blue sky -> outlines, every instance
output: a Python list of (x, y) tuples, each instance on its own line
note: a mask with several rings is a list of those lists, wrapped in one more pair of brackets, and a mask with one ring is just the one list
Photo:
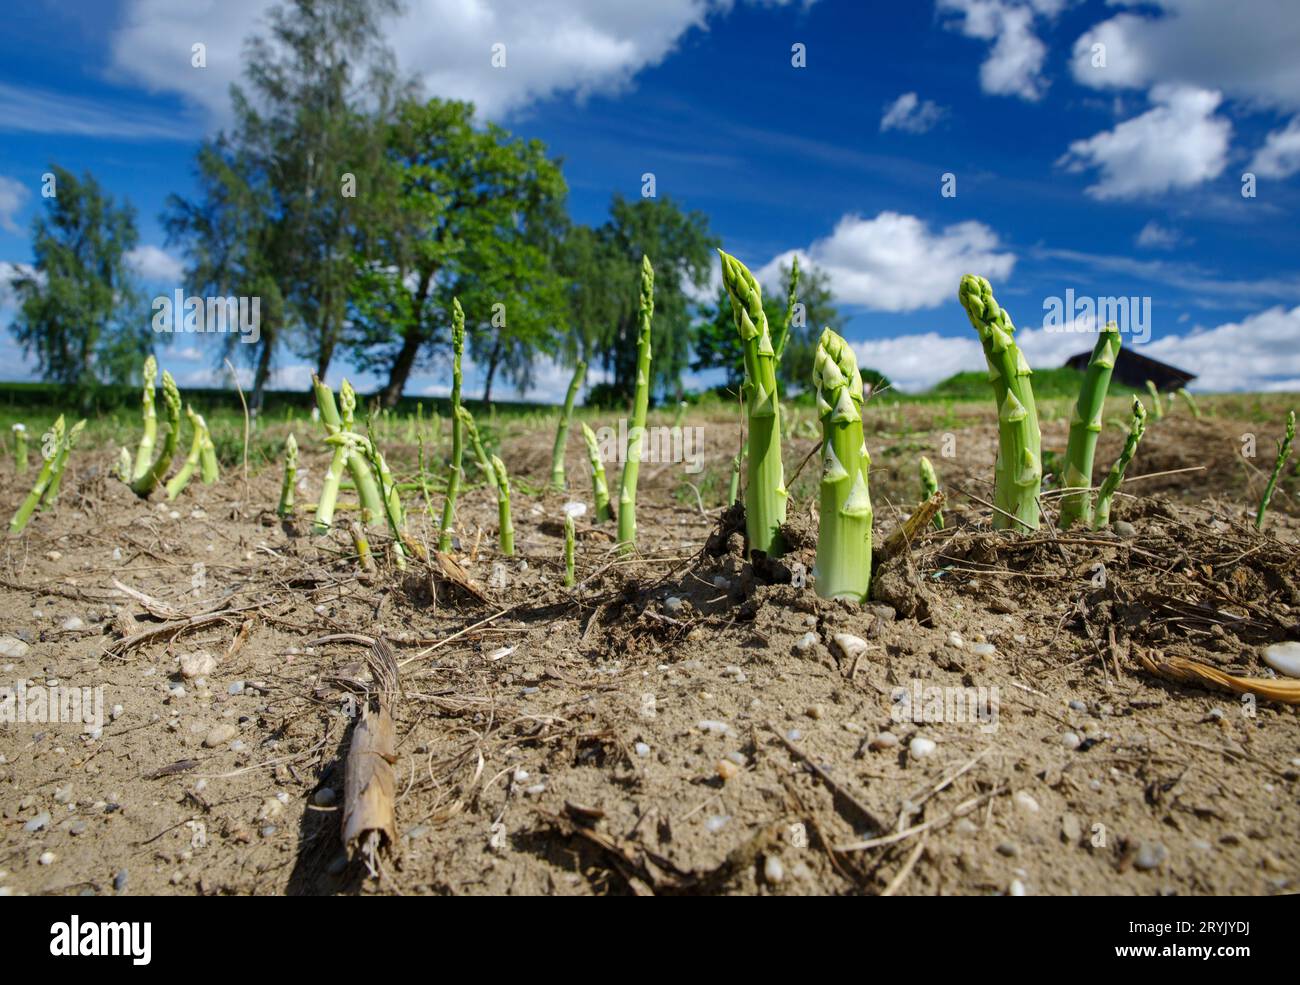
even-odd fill
[[(1149, 299), (1149, 320), (1132, 319), (1126, 343), (1201, 375), (1199, 389), (1300, 389), (1300, 58), (1300, 5), (1288, 0), (1163, 0), (1138, 4), (1093, 0), (920, 0), (904, 3), (663, 0), (655, 4), (591, 0), (410, 0), (408, 13), (385, 28), (403, 70), (420, 78), (427, 94), (474, 99), (484, 114), (562, 156), (575, 219), (599, 223), (614, 192), (637, 196), (644, 172), (655, 174), (657, 192), (706, 213), (726, 248), (769, 279), (792, 253), (829, 273), (860, 359), (913, 390), (982, 363), (977, 342), (954, 297), (962, 272), (985, 273), (1017, 323), (1032, 363), (1046, 367), (1092, 345), (1087, 335), (1043, 326), (1050, 299), (1120, 296)], [(170, 192), (191, 193), (195, 143), (228, 120), (227, 85), (239, 77), (242, 38), (258, 28), (266, 0), (127, 0), (116, 3), (33, 3), (9, 11), (0, 57), (0, 377), (23, 380), (33, 372), (6, 332), (13, 310), (3, 285), (12, 265), (30, 261), (29, 230), (49, 162), (93, 174), (137, 208), (142, 247), (135, 261), (152, 294), (183, 288), (182, 257), (166, 244), (158, 217)], [(183, 384), (211, 379), (214, 355), (200, 335), (161, 353)], [(566, 371), (546, 365), (533, 399), (561, 394)], [(285, 353), (277, 384), (302, 386), (307, 365)], [(414, 377), (410, 392), (440, 392), (440, 373)], [(194, 43), (206, 45), (207, 68), (190, 66)], [(506, 67), (490, 65), (495, 43), (506, 44)], [(1254, 197), (1242, 196), (1245, 174), (1254, 175)]]

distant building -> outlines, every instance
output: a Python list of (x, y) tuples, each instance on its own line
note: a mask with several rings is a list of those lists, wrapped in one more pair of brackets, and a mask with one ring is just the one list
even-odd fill
[[(1147, 380), (1153, 381), (1159, 391), (1172, 391), (1184, 387), (1197, 376), (1141, 354), (1129, 348), (1122, 348), (1118, 354), (1112, 378), (1135, 389), (1143, 389)], [(1081, 371), (1086, 370), (1092, 351), (1085, 351), (1066, 360), (1066, 366)]]

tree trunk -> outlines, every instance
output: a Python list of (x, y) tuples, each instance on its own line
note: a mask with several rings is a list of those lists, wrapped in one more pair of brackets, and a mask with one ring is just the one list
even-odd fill
[(335, 348), (335, 342), (332, 335), (322, 338), (318, 350), (316, 374), (321, 380), (325, 381)]
[(502, 349), (501, 338), (498, 334), (489, 357), (482, 400), (485, 405), (491, 406), (491, 392), (496, 371), (500, 362)]
[(253, 413), (259, 413), (263, 407), (265, 386), (269, 377), (272, 352), (272, 339), (264, 335), (260, 341), (260, 349), (254, 377), (250, 407)]
[(401, 397), (407, 380), (410, 374), (423, 339), (418, 332), (413, 331), (407, 334), (390, 371), (389, 381), (380, 394), (381, 405), (386, 408), (391, 408), (396, 406)]

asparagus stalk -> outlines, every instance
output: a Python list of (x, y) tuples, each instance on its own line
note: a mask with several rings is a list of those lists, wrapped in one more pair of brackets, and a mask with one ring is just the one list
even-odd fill
[(732, 470), (730, 479), (726, 505), (729, 506), (737, 502), (739, 498), (739, 483), (741, 470), (744, 459), (743, 452), (737, 454), (732, 461)]
[(167, 500), (174, 500), (187, 485), (200, 463), (203, 435), (206, 429), (201, 417), (194, 412), (192, 408), (187, 406), (185, 410), (193, 434), (190, 449), (178, 472), (165, 485)]
[(993, 526), (998, 529), (1012, 528), (1026, 530), (1037, 530), (1040, 517), (1039, 496), (1041, 485), (1040, 431), (1028, 364), (1014, 340), (1014, 326), (1007, 312), (996, 303), (988, 281), (981, 277), (966, 274), (961, 280), (959, 298), (981, 340), (998, 409), (999, 429), (999, 449), (996, 463)]
[(648, 256), (643, 255), (640, 292), (637, 377), (632, 425), (629, 431), (627, 458), (622, 474), (618, 520), (618, 543), (620, 551), (626, 553), (634, 549), (636, 538), (636, 496), (649, 396), (651, 368), (651, 329), (654, 305), (653, 295), (654, 277), (653, 270)]
[(1184, 388), (1180, 388), (1175, 392), (1175, 396), (1181, 397), (1186, 403), (1195, 420), (1200, 420), (1202, 416), (1198, 406), (1190, 393)]
[(492, 456), (492, 462), (495, 474), (498, 499), (499, 525), (499, 544), (502, 555), (512, 557), (514, 553), (513, 532), (510, 503), (510, 489), (505, 465), (499, 457)]
[(1293, 409), (1288, 415), (1284, 437), (1278, 443), (1278, 451), (1273, 470), (1266, 486), (1257, 511), (1255, 522), (1257, 529), (1262, 529), (1264, 518), (1274, 492), (1277, 483), (1287, 461), (1296, 432), (1296, 416)]
[(53, 442), (49, 457), (45, 459), (32, 489), (11, 520), (10, 533), (19, 533), (25, 528), (33, 511), (42, 505), (48, 506), (52, 503), (74, 442), (87, 423), (82, 419), (70, 429), (66, 429), (65, 419), (61, 414), (52, 427)]
[(285, 464), (281, 495), (277, 512), (280, 517), (285, 518), (292, 516), (294, 511), (294, 498), (297, 470), (298, 448), (294, 434), (290, 433), (286, 441), (285, 450)]
[(564, 537), (565, 573), (564, 586), (571, 588), (576, 584), (575, 571), (575, 544), (576, 536), (574, 519), (572, 514), (566, 514), (565, 518)]
[(361, 524), (354, 520), (349, 525), (349, 531), (358, 559), (358, 565), (365, 573), (371, 573), (376, 569), (365, 531)]
[(1132, 459), (1145, 430), (1146, 418), (1146, 411), (1142, 403), (1135, 396), (1133, 403), (1131, 423), (1127, 439), (1121, 453), (1098, 491), (1092, 526), (1094, 530), (1102, 529), (1108, 524), (1113, 496), (1123, 480), (1125, 470)]
[(449, 470), (448, 485), (441, 522), (438, 549), (443, 552), (451, 551), (455, 508), (462, 477), (463, 443), (464, 428), (459, 413), (461, 402), (462, 375), (461, 364), (465, 335), (463, 311), (457, 299), (453, 298), (452, 305), (453, 379), (451, 395), (452, 413), (452, 457)]
[(585, 422), (580, 422), (591, 468), (596, 523), (603, 522), (612, 519), (606, 476), (596, 435)]
[(1152, 402), (1152, 419), (1157, 421), (1162, 419), (1163, 415), (1163, 408), (1157, 387), (1153, 381), (1147, 380), (1144, 384)]
[(134, 463), (127, 481), (133, 483), (142, 480), (148, 471), (152, 462), (154, 446), (156, 441), (157, 423), (155, 407), (155, 384), (158, 370), (156, 358), (151, 354), (145, 360), (143, 370), (142, 412), (143, 428)]
[(201, 480), (204, 485), (210, 485), (216, 482), (219, 477), (219, 467), (210, 431), (203, 416), (195, 413), (201, 427), (202, 436), (200, 450), (200, 466)]
[(15, 423), (12, 428), (15, 440), (14, 458), (15, 462), (15, 474), (24, 475), (28, 470), (28, 452), (26, 426), (21, 423)]
[[(347, 467), (348, 451), (346, 444), (340, 443), (333, 446), (333, 451), (314, 513), (313, 532), (318, 535), (327, 534), (331, 527), (343, 471)], [(317, 377), (313, 374), (313, 385), (316, 401), (315, 409), (327, 433), (327, 439), (341, 433), (341, 421), (332, 391)], [(364, 521), (365, 517), (365, 507), (362, 503)]]
[(587, 368), (586, 361), (578, 360), (566, 396), (562, 415), (558, 423), (553, 451), (551, 486), (557, 491), (563, 491), (565, 487), (565, 478), (564, 459), (568, 434), (571, 424), (575, 399), (584, 381)]
[(1091, 494), (1092, 474), (1097, 440), (1102, 429), (1104, 404), (1116, 359), (1121, 347), (1121, 337), (1115, 322), (1109, 322), (1100, 332), (1085, 373), (1070, 426), (1063, 483), (1068, 490), (1062, 499), (1059, 520), (1060, 528), (1067, 529), (1076, 522), (1088, 523), (1091, 518)]
[(734, 319), (744, 347), (745, 377), (742, 392), (748, 415), (747, 471), (745, 497), (748, 548), (776, 558), (784, 551), (779, 530), (785, 521), (787, 494), (784, 484), (780, 437), (780, 413), (775, 369), (776, 359), (762, 302), (760, 287), (748, 269), (733, 257), (720, 250), (723, 280), (731, 300)]
[[(367, 524), (385, 513), (386, 505), (381, 496), (376, 476), (368, 466), (358, 444), (348, 445), (347, 465), (362, 506), (362, 522)], [(346, 377), (341, 381), (339, 393), (340, 426), (343, 431), (355, 434), (354, 422), (357, 403), (356, 392)]]
[[(162, 480), (170, 468), (179, 441), (180, 421), (182, 402), (179, 391), (170, 373), (164, 370), (162, 374), (162, 383), (164, 404), (167, 415), (168, 430), (161, 453), (144, 474), (133, 482), (131, 488), (140, 498), (147, 498)], [(150, 384), (146, 404), (146, 430), (148, 430), (148, 421), (154, 414), (152, 388)], [(154, 438), (148, 435), (151, 446)]]
[(462, 406), (457, 411), (456, 418), (461, 421), (469, 436), (475, 451), (476, 458), (489, 486), (496, 489), (496, 475), (490, 459), (485, 450), (472, 415), (467, 408)]
[(829, 599), (849, 599), (860, 602), (866, 599), (870, 585), (873, 511), (868, 486), (870, 461), (863, 435), (861, 410), (863, 397), (862, 383), (853, 349), (838, 335), (828, 328), (823, 331), (814, 360), (813, 377), (823, 437), (823, 471), (820, 486), (820, 517), (815, 571), (817, 595)]
[(406, 558), (414, 553), (408, 546), (403, 530), (404, 520), (398, 495), (390, 473), (376, 442), (373, 426), (369, 437), (345, 431), (326, 440), (329, 442), (344, 442), (350, 449), (349, 454), (364, 458), (363, 463), (368, 463), (373, 476), (378, 477), (381, 508), (394, 543), (394, 559), (397, 570), (406, 570)]
[(427, 478), (425, 449), (423, 432), (419, 431), (417, 435), (418, 443), (418, 466), (419, 484), (426, 508), (426, 515), (432, 519), (434, 515), (429, 486)]
[[(932, 464), (927, 457), (921, 456), (919, 467), (922, 493), (921, 502), (929, 501), (939, 487), (936, 473)], [(945, 525), (941, 508), (935, 515), (932, 524), (937, 529), (943, 530)]]

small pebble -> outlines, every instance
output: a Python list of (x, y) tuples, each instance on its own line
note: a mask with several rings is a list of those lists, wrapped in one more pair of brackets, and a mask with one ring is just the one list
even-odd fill
[(316, 791), (312, 797), (312, 801), (315, 806), (322, 807), (328, 807), (333, 805), (337, 799), (337, 793), (333, 788), (323, 787)]
[(181, 673), (184, 678), (191, 680), (204, 677), (216, 669), (217, 661), (206, 649), (183, 654), (179, 657)]
[(817, 644), (818, 638), (813, 632), (805, 632), (794, 644), (794, 649), (800, 653), (807, 653)]
[(649, 756), (651, 752), (651, 747), (644, 742), (638, 742), (634, 744), (634, 749), (637, 755), (643, 757)]
[(1038, 813), (1040, 809), (1039, 805), (1035, 798), (1026, 791), (1021, 790), (1016, 793), (1013, 799), (1017, 806), (1027, 813), (1034, 814)]
[(1076, 749), (1081, 745), (1081, 740), (1077, 733), (1070, 731), (1061, 735), (1060, 740), (1061, 744), (1066, 748), (1072, 750)]
[(128, 885), (129, 873), (127, 869), (121, 869), (116, 872), (114, 876), (113, 883), (114, 890), (120, 893), (125, 891)]
[(213, 726), (203, 741), (203, 745), (208, 748), (216, 748), (235, 738), (238, 734), (238, 729), (233, 723), (225, 722)]
[(1121, 520), (1113, 522), (1113, 529), (1116, 535), (1124, 539), (1131, 539), (1136, 536), (1136, 529), (1131, 523)]
[(729, 781), (741, 772), (741, 768), (727, 758), (717, 761), (716, 768), (717, 775), (725, 782)]
[(976, 643), (971, 646), (971, 652), (977, 656), (986, 657), (991, 657), (997, 654), (997, 650), (995, 645), (988, 643)]
[(32, 833), (40, 831), (46, 828), (50, 821), (50, 816), (48, 812), (42, 812), (25, 823), (24, 828), (25, 832)]
[(74, 836), (79, 836), (85, 833), (88, 827), (85, 821), (81, 820), (76, 820), (68, 828), (70, 834)]
[(936, 744), (933, 740), (918, 736), (912, 739), (909, 745), (909, 752), (911, 757), (917, 759), (925, 758), (933, 754), (936, 748)]
[(85, 624), (83, 620), (78, 617), (74, 616), (64, 621), (61, 625), (62, 630), (71, 632), (74, 631), (79, 631), (85, 628)]
[(714, 734), (727, 735), (734, 734), (731, 726), (722, 721), (705, 719), (698, 722), (697, 726), (700, 730)]
[(884, 751), (896, 748), (899, 744), (899, 740), (896, 735), (888, 731), (884, 731), (875, 736), (869, 743), (868, 748), (873, 751)]
[(787, 741), (796, 742), (802, 739), (802, 734), (800, 730), (796, 729), (791, 729), (786, 734)]
[(805, 708), (805, 715), (810, 718), (815, 720), (819, 720), (823, 718), (825, 714), (824, 706), (820, 704), (815, 704)]
[(29, 650), (29, 645), (20, 639), (10, 636), (0, 637), (0, 657), (15, 658), (15, 659), (24, 657)]
[(956, 648), (964, 648), (965, 642), (962, 636), (957, 631), (951, 631), (948, 635), (948, 641), (950, 645)]
[(39, 864), (47, 866), (52, 864), (57, 860), (58, 856), (53, 851), (46, 851), (39, 856), (38, 860)]
[(833, 634), (832, 642), (846, 659), (853, 660), (868, 649), (868, 643), (863, 639), (855, 635), (844, 633)]
[(1148, 871), (1160, 867), (1168, 859), (1168, 850), (1161, 842), (1148, 842), (1144, 841), (1140, 843), (1133, 865), (1139, 870)]
[(1026, 895), (1026, 890), (1024, 884), (1018, 879), (1013, 879), (1009, 888), (1009, 895), (1015, 897), (1021, 897)]
[(1069, 709), (1082, 712), (1087, 710), (1087, 706), (1085, 702), (1077, 699), (1074, 699), (1069, 702)]
[(705, 825), (707, 830), (711, 833), (719, 833), (731, 820), (730, 816), (720, 815), (714, 815), (706, 819)]
[(784, 867), (779, 857), (775, 855), (766, 855), (764, 862), (764, 878), (767, 883), (771, 885), (778, 885), (783, 881), (785, 874)]
[(1263, 657), (1265, 663), (1279, 673), (1291, 677), (1300, 677), (1300, 642), (1289, 641), (1270, 645), (1264, 650)]
[(110, 713), (112, 720), (117, 721), (124, 713), (124, 707), (120, 704), (115, 704), (112, 708)]
[(237, 681), (229, 684), (227, 691), (229, 695), (234, 696), (242, 694), (245, 689), (245, 685), (243, 681)]
[(677, 614), (682, 608), (683, 604), (681, 599), (675, 596), (668, 596), (664, 602), (664, 609), (670, 614)]
[(1016, 857), (1019, 853), (1019, 848), (1012, 842), (1005, 841), (1000, 843), (996, 846), (996, 851), (1005, 857)]

